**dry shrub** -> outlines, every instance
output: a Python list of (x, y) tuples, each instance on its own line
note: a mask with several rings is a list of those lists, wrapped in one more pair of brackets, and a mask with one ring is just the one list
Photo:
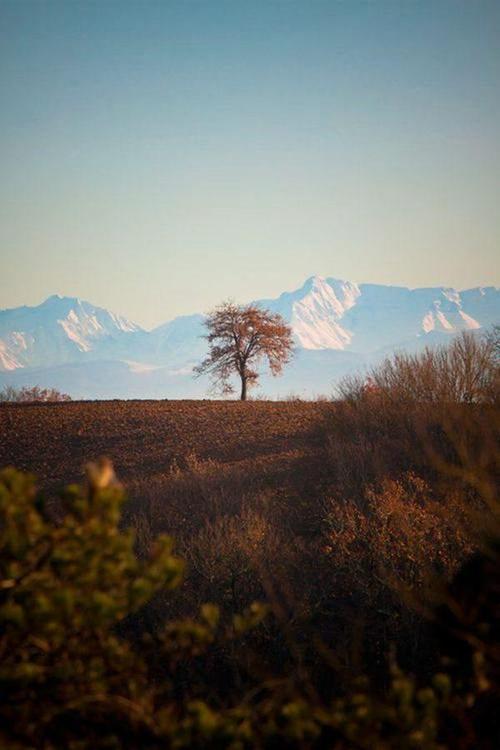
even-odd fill
[(193, 452), (186, 456), (181, 465), (174, 461), (168, 472), (155, 475), (146, 485), (142, 482), (136, 484), (132, 483), (130, 492), (135, 498), (130, 504), (128, 510), (128, 518), (145, 515), (156, 532), (168, 530), (179, 538), (190, 537), (208, 522), (213, 522), (220, 518), (237, 515), (243, 507), (253, 503), (255, 496), (262, 485), (259, 476), (252, 475), (247, 468), (232, 464), (223, 464), (213, 460), (199, 459)]
[(396, 354), (371, 371), (367, 378), (346, 378), (339, 387), (340, 399), (331, 414), (326, 415), (323, 426), (328, 460), (333, 480), (345, 496), (360, 497), (365, 486), (389, 477), (395, 479), (410, 470), (432, 482), (434, 494), (442, 482), (462, 473), (462, 466), (470, 461), (470, 456), (479, 450), (491, 459), (495, 452), (494, 445), (498, 438), (499, 367), (494, 341), (464, 333), (447, 348), (426, 349), (422, 354)]
[[(396, 480), (384, 479), (380, 485), (366, 488), (362, 502), (330, 500), (330, 511), (325, 515), (325, 529), (320, 566), (329, 565), (332, 572), (328, 594), (332, 611), (322, 631), (330, 643), (332, 623), (337, 619), (335, 643), (336, 653), (351, 654), (351, 661), (367, 665), (372, 674), (381, 671), (391, 644), (395, 647), (400, 661), (415, 672), (426, 672), (433, 668), (435, 654), (424, 611), (433, 597), (437, 580), (448, 580), (460, 564), (474, 548), (472, 536), (467, 527), (468, 515), (460, 496), (448, 496), (445, 509), (441, 503), (433, 499), (429, 485), (410, 472)], [(353, 639), (357, 629), (357, 646)]]
[(473, 549), (470, 537), (466, 532), (467, 512), (459, 495), (448, 496), (445, 511), (442, 505), (432, 498), (432, 493), (426, 482), (411, 472), (397, 480), (385, 479), (379, 487), (370, 487), (366, 489), (363, 509), (353, 502), (335, 503), (326, 520), (328, 545), (327, 552), (336, 564), (343, 564), (351, 574), (353, 579), (363, 577), (363, 571), (373, 570), (384, 584), (399, 583), (409, 586), (421, 585), (433, 575), (450, 575), (456, 567), (459, 560)]
[(447, 347), (426, 348), (422, 353), (410, 354), (405, 352), (397, 353), (369, 372), (368, 378), (350, 377), (341, 382), (338, 390), (341, 398), (347, 401), (357, 401), (369, 392), (398, 403), (436, 404), (440, 406), (448, 404), (467, 403), (497, 404), (499, 393), (499, 373), (497, 347), (495, 339), (464, 332)]
[(188, 564), (188, 579), (196, 584), (196, 596), (200, 602), (207, 600), (214, 601), (233, 611), (237, 611), (241, 602), (245, 605), (250, 601), (263, 597), (263, 592), (255, 571), (255, 560), (269, 532), (268, 522), (261, 516), (247, 510), (240, 516), (231, 516), (223, 515), (212, 521), (207, 521), (204, 527), (186, 543), (183, 550)]
[(61, 392), (53, 388), (42, 388), (38, 386), (29, 387), (25, 386), (19, 389), (12, 386), (6, 386), (0, 392), (0, 402), (25, 403), (48, 402), (67, 402), (72, 400), (70, 395)]

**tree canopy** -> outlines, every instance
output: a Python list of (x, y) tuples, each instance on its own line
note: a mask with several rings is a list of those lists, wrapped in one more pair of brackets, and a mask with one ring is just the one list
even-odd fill
[(223, 303), (210, 312), (205, 321), (209, 351), (208, 355), (194, 371), (198, 374), (209, 374), (215, 386), (225, 393), (231, 393), (234, 389), (230, 379), (235, 375), (239, 377), (241, 382), (240, 400), (246, 400), (249, 389), (258, 382), (259, 375), (257, 367), (260, 362), (266, 361), (273, 376), (280, 375), (284, 366), (290, 361), (293, 345), (291, 328), (279, 314), (271, 312), (253, 304), (244, 306), (229, 301)]

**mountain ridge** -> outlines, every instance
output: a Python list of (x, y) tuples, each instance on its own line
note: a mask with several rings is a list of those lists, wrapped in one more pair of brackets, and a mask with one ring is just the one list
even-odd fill
[[(445, 341), (462, 330), (479, 332), (500, 321), (500, 290), (493, 286), (457, 290), (452, 287), (409, 287), (359, 283), (316, 275), (310, 277), (297, 289), (284, 292), (276, 298), (255, 300), (259, 304), (281, 314), (291, 325), (299, 358), (288, 369), (297, 378), (286, 376), (289, 388), (302, 391), (309, 386), (302, 381), (304, 377), (322, 385), (307, 363), (316, 362), (329, 363), (332, 379), (345, 372), (345, 364), (359, 368), (398, 348), (413, 350)], [(0, 383), (25, 381), (31, 374), (40, 378), (49, 371), (74, 395), (73, 383), (81, 380), (81, 373), (86, 372), (84, 393), (92, 395), (92, 363), (101, 363), (100, 367), (119, 374), (123, 384), (120, 393), (127, 393), (127, 382), (133, 382), (133, 394), (140, 396), (142, 385), (155, 383), (154, 393), (161, 392), (162, 378), (167, 392), (174, 379), (179, 387), (175, 392), (193, 393), (193, 388), (187, 382), (193, 367), (205, 354), (203, 314), (182, 315), (148, 330), (125, 317), (76, 297), (52, 295), (38, 306), (23, 306), (0, 311)], [(66, 380), (56, 368), (68, 367)], [(265, 379), (266, 384), (274, 390), (279, 386)], [(122, 364), (111, 369), (111, 362)], [(313, 355), (323, 351), (325, 355)]]

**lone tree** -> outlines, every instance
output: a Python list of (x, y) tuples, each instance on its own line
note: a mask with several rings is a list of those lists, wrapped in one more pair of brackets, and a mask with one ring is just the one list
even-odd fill
[(260, 361), (267, 360), (271, 373), (275, 376), (281, 373), (283, 366), (289, 362), (292, 354), (292, 331), (281, 316), (252, 304), (244, 306), (228, 301), (223, 303), (208, 314), (205, 323), (208, 332), (206, 338), (209, 344), (209, 353), (200, 365), (195, 368), (196, 375), (209, 374), (215, 386), (225, 393), (232, 393), (234, 389), (230, 381), (233, 375), (238, 375), (241, 381), (241, 400), (246, 400), (249, 388), (255, 385), (259, 377), (256, 367)]

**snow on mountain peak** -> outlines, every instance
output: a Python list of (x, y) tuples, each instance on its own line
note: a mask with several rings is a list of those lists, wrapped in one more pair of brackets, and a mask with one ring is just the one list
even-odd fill
[(305, 349), (333, 349), (367, 353), (396, 346), (411, 345), (419, 337), (431, 333), (446, 336), (465, 330), (471, 330), (489, 326), (500, 319), (500, 295), (498, 289), (489, 286), (483, 294), (479, 288), (460, 292), (448, 287), (421, 288), (417, 289), (376, 284), (359, 284), (331, 277), (316, 275), (308, 278), (302, 286), (291, 292), (285, 292), (275, 299), (260, 300), (259, 304), (281, 314), (292, 327), (297, 345)]
[(25, 306), (11, 310), (0, 311), (0, 369), (16, 369), (20, 367), (43, 366), (48, 363), (57, 364), (78, 360), (82, 354), (100, 354), (103, 346), (109, 348), (110, 342), (120, 341), (124, 335), (142, 330), (135, 324), (122, 317), (77, 298), (53, 295), (36, 307)]
[[(369, 356), (377, 352), (390, 352), (397, 347), (410, 348), (431, 342), (444, 341), (459, 331), (486, 328), (500, 321), (500, 291), (494, 287), (482, 287), (461, 291), (446, 287), (412, 289), (378, 284), (359, 284), (331, 277), (316, 275), (308, 278), (301, 286), (274, 299), (257, 300), (257, 304), (282, 315), (292, 327), (298, 349), (308, 350), (311, 358), (329, 356), (322, 350), (332, 350), (334, 357)], [(0, 312), (0, 370), (12, 372), (24, 368), (39, 368), (100, 360), (140, 363), (142, 373), (142, 365), (168, 367), (172, 372), (192, 365), (206, 353), (206, 342), (203, 338), (203, 315), (181, 316), (148, 333), (129, 320), (78, 298), (53, 295), (36, 307), (25, 306)]]
[(110, 312), (102, 308), (96, 307), (78, 298), (58, 298), (65, 305), (61, 312), (61, 317), (57, 316), (57, 323), (62, 329), (70, 341), (74, 343), (80, 351), (85, 352), (91, 351), (96, 340), (108, 337), (114, 337), (123, 333), (138, 331), (141, 330), (137, 325), (120, 316)]
[(426, 312), (422, 319), (422, 329), (424, 333), (429, 333), (432, 331), (440, 331), (449, 333), (453, 333), (463, 330), (476, 330), (481, 328), (481, 324), (473, 317), (462, 310), (462, 300), (459, 292), (454, 289), (441, 289), (443, 299), (439, 298), (433, 301), (431, 309)]
[(460, 293), (456, 289), (452, 288), (446, 288), (442, 290), (443, 296), (448, 300), (453, 303), (460, 307), (461, 302)]
[(304, 285), (308, 290), (305, 295), (293, 302), (290, 322), (295, 336), (300, 346), (306, 349), (342, 349), (351, 342), (352, 334), (336, 322), (342, 317), (345, 310), (346, 295), (342, 293), (338, 296), (330, 283), (324, 277), (314, 276)]

